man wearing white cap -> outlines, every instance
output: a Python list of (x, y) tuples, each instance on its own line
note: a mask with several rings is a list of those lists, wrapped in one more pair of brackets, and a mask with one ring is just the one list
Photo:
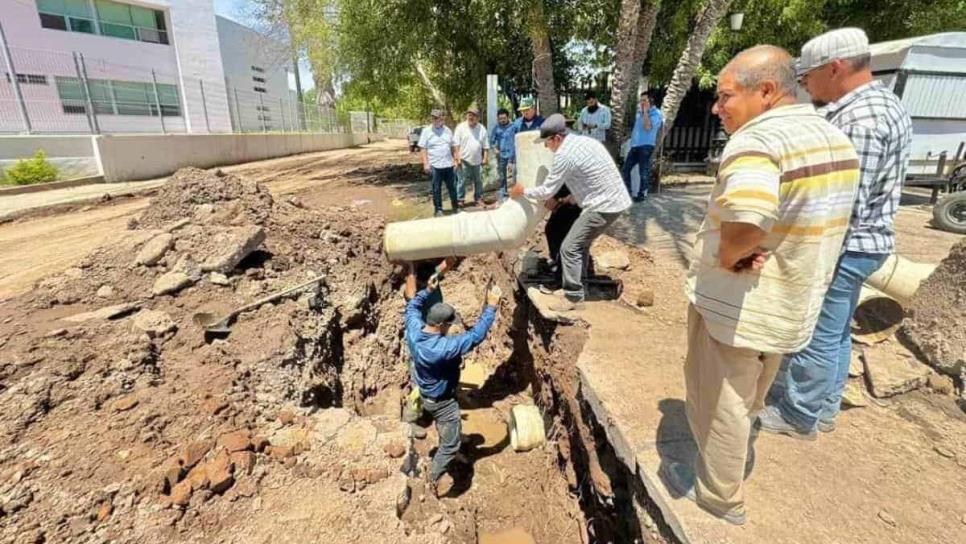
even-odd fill
[(850, 325), (862, 284), (894, 250), (895, 240), (894, 223), (910, 153), (911, 121), (899, 98), (871, 76), (869, 40), (861, 29), (843, 28), (816, 37), (803, 46), (797, 69), (799, 83), (808, 93), (821, 114), (846, 134), (854, 145), (860, 161), (861, 180), (843, 249), (833, 280), (826, 294), (811, 341), (804, 350), (786, 357), (770, 394), (772, 404), (759, 414), (759, 423), (762, 430), (814, 441), (818, 431), (827, 432), (834, 430), (851, 357)]

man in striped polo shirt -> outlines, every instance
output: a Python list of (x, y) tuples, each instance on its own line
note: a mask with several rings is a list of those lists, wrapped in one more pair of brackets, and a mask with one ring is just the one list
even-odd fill
[(900, 99), (872, 77), (868, 38), (861, 29), (844, 27), (817, 37), (804, 44), (799, 64), (799, 81), (828, 120), (843, 131), (854, 144), (861, 164), (861, 183), (854, 205), (850, 228), (834, 279), (825, 297), (812, 340), (805, 349), (786, 358), (770, 394), (770, 405), (758, 416), (761, 430), (814, 441), (818, 431), (832, 432), (840, 409), (842, 393), (847, 380), (852, 350), (850, 324), (863, 282), (882, 265), (895, 247), (894, 219), (898, 208), (910, 153), (912, 129), (911, 120)]
[(745, 522), (743, 489), (752, 423), (776, 374), (783, 354), (799, 351), (808, 343), (826, 290), (832, 278), (848, 224), (859, 177), (857, 157), (848, 137), (817, 114), (811, 105), (796, 104), (796, 83), (792, 57), (780, 47), (755, 46), (737, 55), (719, 74), (714, 110), (731, 136), (726, 145), (705, 219), (697, 236), (685, 289), (690, 302), (688, 321), (688, 353), (685, 364), (686, 413), (699, 453), (693, 468), (680, 463), (664, 463), (661, 474), (673, 493), (693, 499), (705, 510), (736, 525)]

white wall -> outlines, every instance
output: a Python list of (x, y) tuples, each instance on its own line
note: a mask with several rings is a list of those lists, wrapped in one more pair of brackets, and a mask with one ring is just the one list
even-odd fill
[[(263, 125), (266, 130), (283, 130), (294, 117), (292, 110), (287, 69), (293, 69), (292, 56), (288, 44), (273, 39), (225, 18), (216, 17), (224, 73), (231, 95), (230, 99), (234, 105), (236, 88), (240, 107), (234, 115), (236, 125), (240, 114), (242, 127), (246, 130), (259, 130)], [(265, 72), (252, 71), (252, 66), (261, 67)], [(265, 88), (265, 93), (254, 91), (255, 87)], [(265, 83), (254, 81), (254, 77), (265, 79)], [(259, 119), (260, 112), (266, 119)]]
[[(105, 36), (42, 28), (34, 0), (0, 0), (0, 18), (13, 54), (17, 73), (48, 75), (48, 85), (22, 85), (34, 130), (42, 132), (85, 132), (89, 130), (86, 115), (63, 113), (53, 76), (76, 77), (72, 53), (77, 52), (85, 56), (89, 78), (151, 82), (153, 69), (159, 82), (179, 85), (186, 119), (168, 117), (164, 119), (170, 130), (205, 132), (209, 124), (213, 132), (231, 131), (213, 4), (211, 0), (174, 0), (124, 1), (166, 12), (169, 44), (156, 44)], [(98, 117), (103, 131), (160, 131), (160, 120), (156, 117), (102, 115)], [(0, 131), (19, 130), (19, 116), (11, 85), (0, 75)], [(206, 122), (199, 81), (204, 83), (208, 117)], [(6, 66), (0, 61), (0, 72), (6, 71)]]

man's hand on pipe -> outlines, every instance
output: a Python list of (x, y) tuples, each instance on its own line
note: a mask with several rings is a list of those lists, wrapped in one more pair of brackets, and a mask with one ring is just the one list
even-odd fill
[(518, 199), (524, 197), (525, 193), (525, 189), (522, 184), (514, 184), (511, 188), (509, 193), (511, 197)]

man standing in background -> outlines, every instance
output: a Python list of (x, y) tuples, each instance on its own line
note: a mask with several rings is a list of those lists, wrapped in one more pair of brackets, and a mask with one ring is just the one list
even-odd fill
[(577, 121), (577, 129), (578, 133), (591, 137), (602, 143), (606, 142), (606, 131), (611, 128), (611, 112), (608, 107), (599, 103), (596, 94), (592, 91), (585, 93), (586, 106), (581, 111)]
[(508, 180), (507, 180), (509, 164), (515, 153), (514, 137), (509, 117), (509, 112), (502, 108), (498, 110), (497, 119), (497, 126), (493, 128), (490, 139), (490, 146), (494, 149), (497, 154), (497, 169), (500, 185), (499, 194), (499, 198), (501, 202), (506, 199), (508, 192)]
[(650, 184), (652, 155), (656, 144), (656, 139), (663, 124), (663, 116), (658, 108), (652, 105), (648, 93), (643, 91), (640, 96), (640, 101), (631, 135), (629, 150), (622, 169), (622, 175), (629, 194), (633, 195), (631, 177), (634, 166), (638, 167), (640, 182), (637, 195), (633, 197), (634, 201), (639, 202), (647, 198)]
[(900, 99), (871, 75), (869, 39), (861, 29), (843, 28), (818, 36), (803, 45), (798, 68), (799, 82), (829, 121), (849, 137), (859, 156), (861, 178), (844, 247), (834, 278), (826, 294), (811, 341), (804, 350), (787, 357), (770, 396), (773, 403), (758, 416), (761, 430), (813, 441), (819, 432), (834, 431), (848, 372), (852, 350), (850, 324), (863, 282), (879, 268), (895, 247), (894, 221), (898, 208), (910, 153), (912, 127), (911, 120)]
[(457, 200), (460, 207), (464, 206), (466, 186), (472, 182), (474, 190), (474, 203), (478, 206), (482, 204), (483, 185), (482, 180), (482, 169), (488, 158), (489, 142), (486, 128), (479, 121), (479, 110), (474, 104), (466, 112), (466, 120), (458, 125), (454, 132), (457, 162)]
[(434, 216), (443, 216), (441, 186), (445, 183), (451, 202), (453, 213), (457, 213), (459, 209), (457, 201), (454, 166), (456, 160), (455, 145), (452, 131), (443, 124), (444, 112), (440, 109), (431, 110), (432, 125), (423, 129), (418, 144), (421, 149), (421, 155), (424, 172), (432, 175), (432, 193), (434, 208)]

